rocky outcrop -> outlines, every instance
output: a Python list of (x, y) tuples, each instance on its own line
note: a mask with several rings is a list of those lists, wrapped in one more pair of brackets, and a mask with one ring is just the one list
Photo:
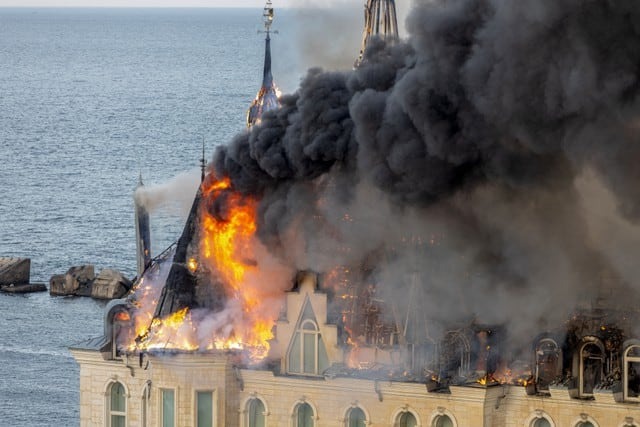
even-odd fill
[(11, 293), (25, 293), (46, 291), (46, 285), (39, 283), (35, 284), (30, 282), (30, 258), (0, 257), (0, 292)]
[(80, 266), (72, 267), (63, 275), (55, 275), (50, 278), (50, 295), (81, 295), (86, 294), (90, 295), (90, 288), (91, 284), (95, 278), (94, 265), (84, 265)]
[(93, 282), (91, 293), (91, 297), (98, 299), (115, 299), (120, 298), (131, 289), (132, 282), (125, 277), (121, 272), (110, 269), (103, 269), (95, 279)]
[(103, 269), (96, 277), (93, 265), (81, 265), (83, 266), (72, 267), (64, 274), (55, 275), (50, 278), (50, 284), (49, 289), (51, 295), (62, 296), (83, 296), (92, 297), (98, 299), (114, 299), (122, 297), (132, 287), (132, 282), (124, 276), (121, 272), (111, 269)]
[(18, 285), (29, 284), (30, 278), (30, 259), (28, 258), (0, 257), (0, 287), (12, 285)]

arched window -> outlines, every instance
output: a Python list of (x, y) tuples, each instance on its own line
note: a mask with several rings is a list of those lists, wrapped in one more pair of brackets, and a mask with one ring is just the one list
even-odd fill
[(595, 339), (584, 342), (580, 347), (579, 372), (579, 397), (588, 397), (593, 396), (594, 389), (601, 381), (603, 377), (604, 359), (604, 348), (599, 340)]
[(624, 401), (631, 401), (640, 402), (640, 345), (632, 345), (625, 349), (623, 356), (623, 385)]
[(536, 419), (531, 423), (531, 427), (551, 427), (551, 423), (545, 418), (539, 418), (537, 419)]
[(417, 425), (417, 421), (414, 415), (410, 412), (402, 412), (398, 417), (396, 424), (399, 427), (416, 427)]
[(432, 424), (433, 427), (454, 427), (453, 421), (452, 420), (449, 416), (445, 415), (438, 415), (434, 420)]
[(577, 423), (575, 427), (595, 427), (595, 425), (589, 421), (582, 421), (578, 423)]
[(329, 365), (327, 353), (325, 346), (310, 303), (306, 301), (301, 318), (295, 332), (290, 346), (288, 358), (288, 372), (295, 373), (315, 375), (319, 375), (327, 369)]
[(265, 407), (263, 401), (257, 398), (253, 398), (247, 402), (246, 415), (246, 427), (265, 427)]
[(550, 338), (542, 338), (537, 344), (535, 350), (535, 381), (538, 390), (548, 390), (549, 384), (553, 382), (557, 377), (561, 375), (561, 359), (562, 361), (561, 351), (555, 341)]
[(440, 368), (442, 375), (446, 378), (464, 377), (469, 373), (470, 367), (470, 343), (468, 338), (463, 331), (450, 331), (446, 334), (441, 346), (440, 357)]
[(361, 408), (355, 407), (349, 410), (347, 416), (345, 426), (348, 427), (362, 427), (366, 426), (366, 416), (364, 412)]
[(110, 385), (108, 395), (109, 412), (108, 416), (109, 420), (108, 427), (126, 427), (126, 392), (124, 386), (119, 382), (115, 382)]
[(314, 419), (315, 417), (313, 409), (308, 403), (301, 403), (296, 406), (294, 413), (294, 427), (314, 427)]
[(144, 388), (142, 393), (141, 408), (141, 427), (148, 427), (149, 423), (149, 403), (151, 390), (151, 386), (150, 381), (147, 381)]

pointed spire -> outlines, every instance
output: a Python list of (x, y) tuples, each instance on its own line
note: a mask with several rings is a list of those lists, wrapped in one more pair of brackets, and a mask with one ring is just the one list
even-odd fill
[(139, 178), (137, 187), (141, 187), (145, 185), (144, 184), (143, 182), (141, 170), (139, 172)]
[(395, 0), (366, 0), (364, 15), (365, 24), (363, 32), (361, 47), (358, 58), (355, 62), (354, 67), (359, 67), (362, 63), (364, 59), (364, 54), (371, 36), (377, 36), (389, 41), (397, 40), (399, 38), (395, 2)]
[(200, 161), (201, 163), (201, 183), (204, 183), (205, 173), (206, 162), (205, 157), (205, 144), (204, 135), (202, 138), (202, 156)]
[(249, 128), (255, 124), (259, 123), (262, 117), (263, 113), (278, 108), (279, 104), (278, 97), (273, 79), (271, 68), (271, 57), (270, 40), (271, 27), (274, 16), (274, 10), (272, 6), (271, 0), (267, 0), (263, 13), (265, 31), (266, 35), (265, 40), (265, 54), (262, 85), (256, 97), (252, 103), (247, 113), (247, 126)]

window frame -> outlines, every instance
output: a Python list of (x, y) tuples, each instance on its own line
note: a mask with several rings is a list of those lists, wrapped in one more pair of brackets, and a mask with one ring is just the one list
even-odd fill
[(251, 418), (250, 420), (251, 413), (248, 407), (254, 403), (252, 402), (259, 401), (262, 405), (264, 409), (262, 414), (264, 418), (264, 426), (267, 427), (268, 425), (268, 419), (269, 411), (265, 400), (260, 397), (256, 396), (252, 396), (245, 400), (244, 404), (242, 405), (243, 411), (242, 421), (241, 426), (244, 427), (251, 427)]
[(362, 414), (364, 418), (364, 426), (370, 424), (370, 420), (368, 412), (364, 408), (358, 404), (352, 404), (344, 413), (345, 415), (343, 424), (345, 427), (349, 427), (351, 422), (351, 417), (355, 410), (359, 410)]
[(217, 427), (216, 416), (216, 402), (217, 398), (215, 389), (210, 389), (206, 388), (204, 389), (194, 389), (193, 396), (194, 401), (193, 406), (194, 410), (193, 417), (193, 423), (194, 427), (198, 427), (198, 393), (211, 393), (211, 413), (212, 427)]
[[(393, 416), (391, 425), (395, 427), (400, 427), (401, 418), (407, 414), (411, 414), (416, 422), (417, 427), (421, 426), (420, 418), (416, 412), (407, 406), (396, 411)], [(438, 414), (433, 418), (435, 419), (442, 414)]]
[[(554, 338), (545, 337), (538, 340), (534, 349), (535, 369), (535, 385), (541, 385), (541, 389), (548, 390), (548, 384), (540, 384), (541, 367), (547, 364), (543, 361), (543, 357), (551, 355), (555, 356), (556, 360), (554, 373), (557, 378), (562, 372), (562, 350)], [(551, 344), (555, 350), (550, 351), (542, 348), (546, 344)]]
[(177, 419), (176, 414), (177, 406), (177, 392), (176, 388), (166, 387), (160, 387), (158, 393), (159, 391), (159, 403), (158, 407), (159, 415), (158, 425), (161, 427), (169, 427), (164, 425), (164, 392), (169, 391), (173, 392), (173, 426), (170, 427), (177, 427)]
[(141, 408), (140, 417), (141, 427), (148, 427), (149, 423), (149, 414), (151, 394), (151, 382), (148, 380), (144, 385), (141, 397)]
[(316, 422), (318, 419), (318, 415), (317, 410), (313, 404), (307, 400), (298, 400), (293, 406), (291, 413), (291, 427), (301, 427), (298, 423), (298, 412), (300, 407), (306, 405), (311, 409), (312, 413), (312, 427), (316, 427)]
[[(628, 354), (634, 349), (640, 352), (640, 344), (634, 343), (628, 346), (623, 352), (623, 398), (625, 402), (640, 402), (640, 393), (638, 396), (634, 397), (629, 396), (629, 363), (640, 363), (640, 356), (629, 356)], [(640, 371), (635, 374), (640, 376)]]
[[(307, 299), (302, 306), (300, 317), (291, 337), (288, 349), (286, 355), (286, 371), (288, 374), (321, 377), (323, 372), (330, 364), (326, 346), (323, 340), (323, 335), (321, 329), (309, 300)], [(306, 360), (304, 351), (308, 349), (313, 360)], [(305, 364), (311, 362), (313, 366), (310, 372), (306, 371)], [(309, 306), (313, 317), (305, 317), (305, 312)], [(312, 348), (307, 348), (307, 338), (311, 338), (312, 343)], [(292, 360), (295, 358), (298, 365), (296, 370), (294, 370)]]
[[(434, 427), (440, 418), (444, 416), (448, 417), (451, 421), (453, 427), (458, 427), (458, 422), (456, 418), (452, 412), (443, 407), (438, 407), (434, 413), (432, 413), (429, 424), (430, 427)], [(414, 411), (411, 411), (418, 421), (419, 420)]]
[[(105, 425), (108, 427), (112, 427), (112, 416), (119, 416), (124, 417), (124, 425), (127, 426), (128, 422), (127, 412), (129, 395), (128, 390), (124, 383), (116, 379), (108, 382), (106, 387), (105, 394), (105, 402), (106, 416)], [(123, 391), (124, 401), (124, 411), (117, 411), (113, 410), (112, 405), (112, 394), (115, 386), (121, 386)]]
[[(604, 370), (606, 359), (606, 354), (602, 342), (596, 338), (592, 338), (590, 339), (584, 339), (579, 348), (578, 353), (579, 362), (578, 381), (578, 393), (581, 398), (590, 397), (594, 397), (594, 392), (585, 392), (585, 378), (584, 374), (585, 366), (585, 360), (588, 358), (582, 355), (587, 346), (595, 346), (600, 352), (600, 370), (599, 375), (601, 379), (605, 376)], [(595, 391), (596, 383), (594, 382), (593, 386)]]
[(544, 411), (540, 409), (536, 409), (524, 422), (524, 427), (533, 427), (536, 422), (541, 419), (545, 419), (550, 425), (550, 427), (556, 427), (556, 424), (552, 417)]

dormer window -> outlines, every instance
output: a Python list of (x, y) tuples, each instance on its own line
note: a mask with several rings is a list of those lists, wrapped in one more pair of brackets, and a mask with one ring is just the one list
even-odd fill
[(323, 371), (327, 369), (329, 365), (326, 348), (312, 309), (310, 302), (307, 300), (290, 345), (288, 356), (288, 373), (311, 375), (321, 375)]
[(605, 357), (605, 350), (601, 341), (595, 337), (589, 336), (584, 338), (578, 348), (578, 350), (574, 355), (574, 376), (577, 372), (577, 378), (575, 378), (575, 389), (569, 391), (573, 397), (582, 398), (593, 398), (593, 394), (595, 389), (602, 381), (604, 377)]
[(538, 390), (548, 390), (549, 386), (557, 377), (561, 375), (561, 351), (559, 348), (557, 343), (551, 338), (543, 338), (537, 343), (535, 350), (535, 381)]
[(467, 376), (470, 370), (471, 363), (470, 358), (470, 343), (463, 331), (449, 331), (445, 337), (441, 349), (441, 374), (446, 378), (450, 378), (463, 377)]
[(623, 354), (623, 395), (625, 401), (640, 402), (640, 344), (635, 344), (626, 348)]

